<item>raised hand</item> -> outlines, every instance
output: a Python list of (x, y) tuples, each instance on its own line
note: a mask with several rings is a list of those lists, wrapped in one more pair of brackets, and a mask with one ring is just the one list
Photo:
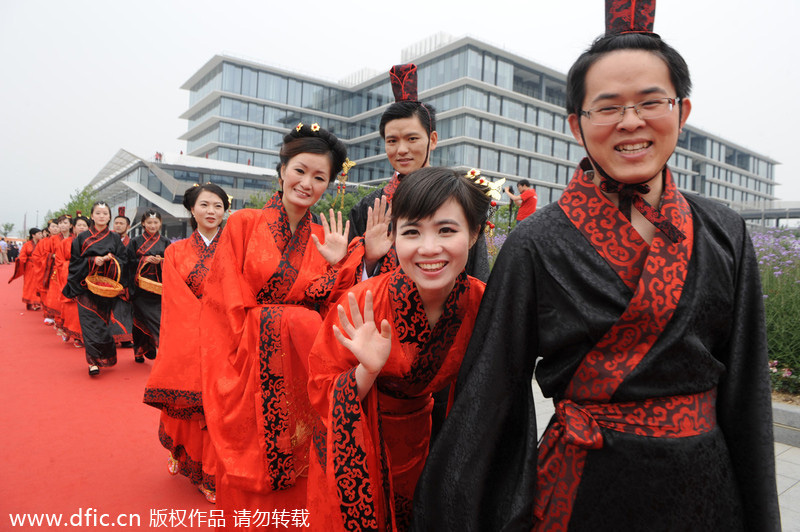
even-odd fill
[(393, 244), (393, 237), (389, 234), (389, 230), (391, 219), (391, 207), (388, 203), (386, 196), (381, 196), (381, 198), (376, 198), (373, 206), (368, 208), (366, 228), (364, 235), (365, 253), (365, 260), (368, 271), (372, 271), (375, 265), (391, 248)]
[(338, 314), (341, 328), (333, 324), (333, 331), (336, 339), (356, 357), (364, 371), (356, 373), (359, 389), (359, 395), (362, 399), (384, 366), (389, 357), (391, 350), (391, 325), (386, 319), (382, 320), (380, 331), (376, 327), (374, 320), (372, 291), (367, 290), (365, 297), (363, 316), (353, 293), (348, 293), (348, 301), (352, 323), (348, 317), (342, 305), (338, 305)]
[(338, 211), (336, 219), (334, 216), (334, 210), (331, 208), (329, 212), (329, 218), (327, 221), (323, 212), (320, 215), (324, 233), (324, 244), (320, 242), (317, 236), (313, 234), (311, 237), (319, 252), (326, 260), (329, 264), (334, 265), (340, 261), (347, 253), (349, 229), (349, 220), (343, 224), (341, 211)]

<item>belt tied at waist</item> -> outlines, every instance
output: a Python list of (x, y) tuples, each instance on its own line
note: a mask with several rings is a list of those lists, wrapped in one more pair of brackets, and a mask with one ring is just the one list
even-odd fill
[(619, 403), (576, 403), (567, 399), (557, 402), (554, 418), (544, 433), (538, 449), (537, 488), (534, 504), (534, 514), (537, 521), (534, 530), (566, 530), (588, 450), (603, 448), (602, 428), (635, 435), (664, 438), (676, 438), (694, 436), (711, 431), (716, 425), (716, 387), (708, 391), (690, 395), (674, 396)]

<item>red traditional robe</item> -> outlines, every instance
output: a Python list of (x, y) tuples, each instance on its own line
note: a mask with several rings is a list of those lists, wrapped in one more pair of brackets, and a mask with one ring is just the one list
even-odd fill
[(221, 234), (220, 230), (210, 244), (206, 245), (200, 233), (196, 230), (189, 238), (174, 243), (166, 249), (163, 265), (161, 331), (159, 353), (145, 388), (144, 402), (162, 410), (159, 429), (159, 439), (179, 464), (179, 472), (199, 487), (215, 491), (216, 458), (206, 425), (203, 409), (200, 360), (201, 304), (205, 282)]
[(310, 239), (312, 233), (324, 240), (323, 228), (312, 222), (308, 212), (292, 234), (280, 197), (277, 193), (262, 210), (242, 209), (231, 216), (220, 240), (206, 284), (201, 313), (202, 393), (206, 421), (217, 455), (217, 505), (227, 516), (238, 510), (303, 510), (306, 506), (306, 487), (309, 447), (313, 427), (321, 422), (309, 403), (307, 388), (307, 355), (321, 323), (321, 317), (315, 309), (336, 291), (335, 278), (326, 274), (333, 272)]
[(471, 335), (485, 283), (462, 273), (445, 303), (443, 314), (434, 327), (430, 327), (419, 295), (412, 280), (399, 269), (370, 279), (352, 288), (362, 310), (367, 289), (373, 292), (375, 323), (387, 319), (393, 326), (391, 354), (375, 383), (360, 403), (354, 373), (359, 361), (335, 339), (332, 326), (339, 323), (337, 313), (329, 312), (309, 357), (309, 395), (314, 406), (323, 419), (325, 432), (315, 433), (309, 476), (309, 508), (313, 530), (407, 530), (414, 490), (427, 456), (431, 430), (432, 394), (454, 382)]
[(31, 258), (37, 244), (30, 239), (23, 244), (18, 257), (15, 263), (15, 270), (13, 276), (9, 279), (9, 283), (18, 278), (23, 276), (23, 287), (22, 300), (27, 306), (39, 305), (41, 302), (36, 289), (34, 270), (35, 272), (35, 264)]
[[(77, 303), (74, 298), (68, 298), (59, 292), (61, 312), (61, 316), (59, 325), (62, 331), (72, 338), (82, 342), (82, 337)], [(56, 273), (56, 284), (61, 287), (61, 292), (66, 285), (69, 273), (69, 266), (71, 255), (72, 242), (75, 237), (71, 236), (61, 243), (56, 253), (55, 271)]]
[(47, 237), (38, 243), (32, 255), (32, 259), (35, 267), (34, 274), (37, 292), (39, 297), (42, 302), (45, 318), (55, 318), (54, 309), (47, 306), (47, 292), (49, 285), (54, 264), (54, 255), (57, 248), (63, 240), (61, 233)]
[(46, 291), (42, 301), (47, 316), (53, 318), (57, 326), (60, 327), (62, 322), (62, 307), (61, 302), (62, 296), (61, 292), (66, 284), (66, 278), (61, 284), (58, 280), (57, 268), (58, 269), (59, 254), (63, 254), (63, 243), (69, 241), (71, 244), (72, 236), (64, 237), (60, 234), (52, 237), (54, 240), (53, 244), (52, 263), (49, 269), (49, 275), (46, 270), (45, 273), (48, 277), (46, 284)]

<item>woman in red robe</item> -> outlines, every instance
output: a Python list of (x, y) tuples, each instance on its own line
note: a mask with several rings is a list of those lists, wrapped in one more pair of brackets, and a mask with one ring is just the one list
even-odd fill
[(317, 202), (346, 160), (346, 147), (337, 137), (316, 125), (299, 125), (286, 135), (281, 151), (281, 188), (261, 210), (245, 209), (232, 214), (220, 239), (210, 274), (207, 278), (201, 313), (202, 400), (208, 429), (217, 454), (217, 505), (228, 516), (247, 510), (253, 518), (234, 526), (262, 526), (272, 510), (305, 511), (308, 456), (312, 428), (320, 420), (309, 404), (307, 388), (307, 355), (322, 320), (316, 309), (328, 299), (336, 276), (325, 275), (336, 271), (329, 267), (346, 256), (348, 225), (331, 219), (331, 227), (323, 216), (323, 226), (313, 223), (309, 208)]
[(51, 317), (54, 321), (57, 334), (61, 335), (61, 325), (62, 321), (61, 312), (61, 292), (64, 288), (64, 284), (59, 284), (57, 280), (57, 265), (58, 255), (64, 242), (71, 239), (73, 228), (73, 223), (70, 215), (64, 214), (57, 218), (58, 233), (50, 237), (53, 241), (52, 247), (53, 251), (50, 265), (45, 272), (46, 278), (44, 283), (46, 290), (42, 299), (43, 308), (45, 309), (45, 315)]
[[(74, 221), (74, 235), (63, 241), (56, 253), (56, 264), (57, 284), (63, 289), (66, 285), (69, 273), (69, 266), (71, 255), (72, 242), (76, 236), (89, 230), (89, 219), (79, 214)], [(83, 348), (83, 337), (81, 331), (77, 304), (75, 300), (65, 297), (61, 292), (61, 322), (60, 326), (63, 340), (67, 341), (71, 338), (75, 347)]]
[(48, 286), (53, 267), (55, 250), (58, 244), (63, 240), (61, 237), (59, 227), (55, 219), (50, 219), (48, 226), (48, 236), (44, 237), (37, 246), (31, 256), (34, 268), (33, 275), (37, 294), (44, 312), (44, 324), (49, 325), (54, 324), (54, 316), (51, 309), (45, 306), (45, 300)]
[(191, 223), (194, 231), (189, 238), (176, 242), (167, 248), (163, 265), (163, 297), (159, 353), (145, 388), (144, 402), (162, 410), (159, 427), (159, 438), (162, 445), (169, 450), (168, 470), (171, 475), (182, 474), (203, 492), (209, 502), (215, 502), (215, 485), (216, 459), (205, 421), (202, 398), (200, 354), (200, 312), (205, 280), (211, 266), (221, 232), (220, 225), (229, 206), (228, 196), (222, 188), (212, 183), (194, 186), (185, 191), (183, 204), (191, 213)]
[(10, 283), (19, 277), (23, 277), (23, 289), (22, 300), (26, 305), (26, 309), (30, 311), (40, 309), (41, 301), (36, 290), (34, 270), (35, 270), (34, 263), (31, 259), (33, 253), (35, 249), (42, 237), (42, 231), (36, 227), (29, 229), (29, 238), (22, 247), (15, 263), (15, 269), (14, 273), (8, 282)]
[(414, 490), (426, 459), (430, 440), (433, 393), (453, 383), (468, 345), (485, 284), (464, 272), (470, 249), (480, 236), (490, 202), (487, 187), (445, 168), (429, 167), (410, 173), (397, 188), (392, 203), (391, 224), (399, 268), (358, 284), (339, 305), (337, 313), (329, 312), (309, 356), (309, 398), (324, 421), (324, 430), (314, 434), (309, 477), (309, 510), (312, 529), (329, 531), (362, 530), (407, 530)]

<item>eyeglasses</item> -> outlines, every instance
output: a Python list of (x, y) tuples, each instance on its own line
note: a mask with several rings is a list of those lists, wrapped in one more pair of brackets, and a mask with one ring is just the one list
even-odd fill
[(607, 125), (616, 124), (622, 121), (627, 109), (633, 109), (641, 120), (646, 120), (660, 118), (670, 113), (681, 98), (675, 98), (663, 97), (665, 98), (650, 99), (630, 106), (612, 105), (599, 107), (588, 110), (581, 110), (580, 114), (586, 117), (591, 124), (596, 125)]

